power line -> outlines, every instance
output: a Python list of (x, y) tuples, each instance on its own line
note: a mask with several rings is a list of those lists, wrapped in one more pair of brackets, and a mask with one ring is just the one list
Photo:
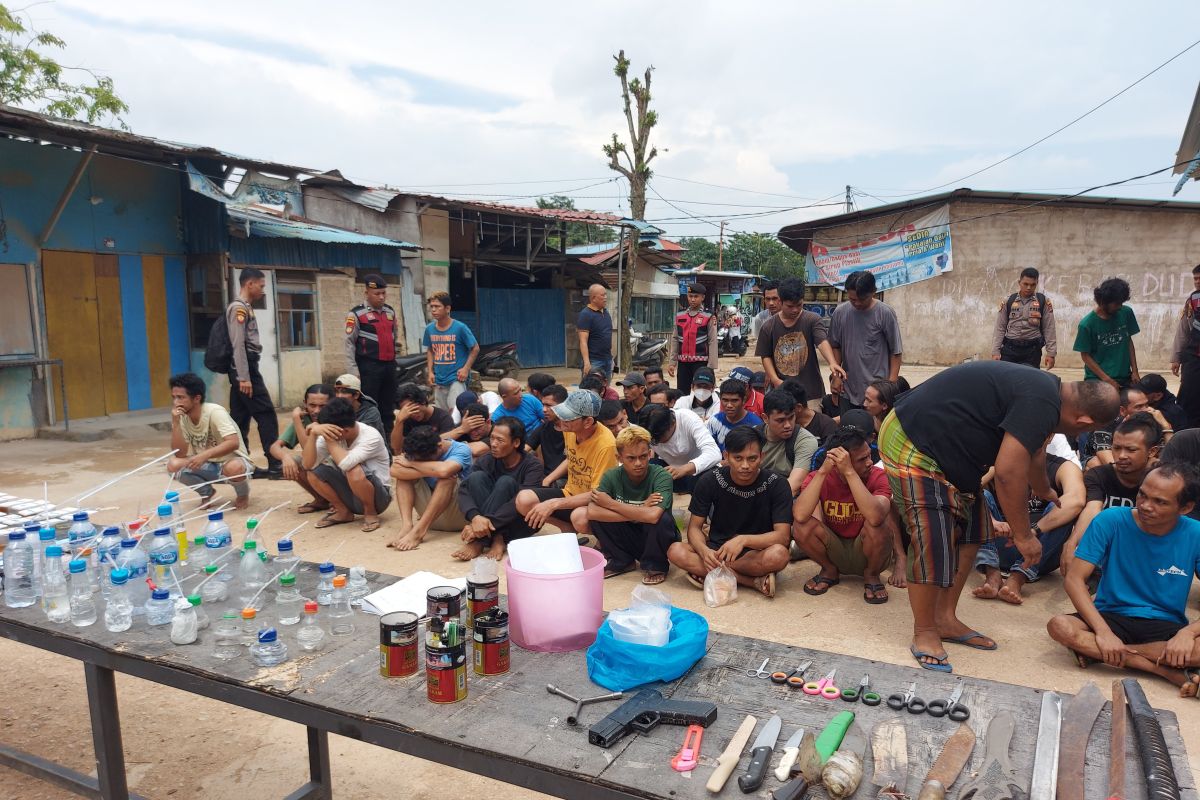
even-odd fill
[(754, 190), (731, 186), (705, 182), (671, 176), (663, 174), (659, 172), (655, 172), (655, 177), (697, 185), (759, 195), (780, 197), (792, 199), (811, 201), (818, 201), (818, 198), (805, 197), (788, 194)]

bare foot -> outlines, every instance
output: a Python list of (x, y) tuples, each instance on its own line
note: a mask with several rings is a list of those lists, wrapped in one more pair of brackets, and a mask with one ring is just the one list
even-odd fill
[(982, 599), (993, 599), (997, 598), (1001, 584), (1001, 575), (998, 569), (988, 569), (986, 575), (984, 583), (972, 590), (972, 594), (976, 597)]
[(1180, 696), (1186, 698), (1195, 698), (1200, 692), (1200, 672), (1196, 669), (1185, 669), (1186, 680), (1180, 688)]
[(237, 510), (243, 510), (249, 507), (249, 496), (244, 496), (236, 497), (232, 507)]
[(907, 588), (906, 571), (907, 566), (905, 559), (897, 559), (894, 564), (887, 582), (890, 586), (897, 588)]
[(457, 560), (464, 561), (469, 561), (481, 555), (484, 549), (484, 543), (479, 540), (472, 540), (451, 553), (451, 557)]
[(498, 561), (502, 559), (506, 552), (506, 544), (502, 536), (496, 535), (493, 539), (491, 546), (487, 550), (485, 554), (488, 558)]
[(1020, 591), (1019, 585), (1014, 587), (1011, 577), (998, 591), (998, 598), (1009, 604), (1018, 605), (1023, 604), (1023, 598)]
[(765, 576), (761, 576), (754, 579), (754, 588), (767, 597), (772, 599), (775, 595), (776, 583), (774, 572)]
[[(387, 542), (387, 548), (403, 549), (399, 547), (401, 542), (405, 541), (411, 537), (412, 528), (410, 526), (402, 526), (393, 539)], [(402, 548), (405, 549), (412, 549), (410, 548)]]

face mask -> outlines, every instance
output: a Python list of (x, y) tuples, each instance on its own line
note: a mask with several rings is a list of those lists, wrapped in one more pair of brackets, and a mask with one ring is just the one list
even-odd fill
[(702, 389), (698, 388), (693, 390), (693, 395), (695, 399), (703, 403), (708, 401), (712, 396), (714, 392), (710, 389)]

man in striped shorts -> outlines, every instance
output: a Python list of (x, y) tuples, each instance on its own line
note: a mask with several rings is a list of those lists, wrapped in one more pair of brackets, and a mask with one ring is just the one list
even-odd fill
[(1117, 416), (1119, 399), (1116, 389), (1099, 381), (1062, 383), (1053, 374), (1006, 362), (976, 361), (947, 369), (903, 395), (883, 421), (877, 442), (900, 516), (910, 539), (908, 593), (915, 621), (911, 653), (923, 668), (945, 672), (953, 671), (942, 643), (951, 642), (983, 650), (996, 650), (997, 643), (958, 620), (956, 608), (979, 546), (993, 537), (989, 512), (979, 493), (981, 477), (994, 465), (996, 495), (1027, 567), (1038, 562), (1041, 546), (1028, 521), (1028, 491), (1050, 502), (1057, 498), (1046, 477), (1044, 444), (1051, 433), (1077, 434), (1099, 428)]

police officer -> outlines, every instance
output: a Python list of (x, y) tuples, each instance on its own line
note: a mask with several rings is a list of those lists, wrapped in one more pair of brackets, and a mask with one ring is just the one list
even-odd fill
[(262, 347), (253, 305), (265, 295), (265, 274), (256, 268), (246, 268), (239, 273), (239, 296), (226, 307), (226, 321), (232, 349), (233, 367), (231, 378), (229, 412), (239, 428), (244, 442), (249, 446), (249, 426), (251, 418), (256, 422), (262, 447), (268, 463), (268, 469), (255, 468), (252, 478), (282, 478), (282, 465), (270, 452), (270, 448), (279, 437), (278, 421), (274, 404), (265, 385), (259, 367)]
[(346, 350), (350, 372), (360, 377), (362, 394), (372, 398), (378, 405), (383, 420), (385, 441), (389, 439), (394, 422), (397, 375), (395, 360), (399, 354), (397, 346), (398, 318), (394, 309), (385, 302), (387, 283), (379, 274), (365, 275), (365, 301), (352, 308), (346, 319)]
[(695, 371), (705, 365), (715, 370), (717, 363), (717, 332), (715, 315), (702, 309), (707, 288), (697, 282), (687, 287), (687, 308), (676, 315), (674, 331), (669, 344), (668, 374), (675, 377), (678, 362), (678, 373), (677, 387), (684, 392), (690, 391)]
[(1001, 303), (993, 334), (992, 359), (1025, 364), (1036, 368), (1040, 366), (1043, 345), (1046, 353), (1045, 364), (1046, 369), (1054, 369), (1057, 347), (1056, 330), (1052, 302), (1037, 290), (1040, 272), (1032, 266), (1021, 270), (1019, 281), (1019, 291), (1011, 295)]

